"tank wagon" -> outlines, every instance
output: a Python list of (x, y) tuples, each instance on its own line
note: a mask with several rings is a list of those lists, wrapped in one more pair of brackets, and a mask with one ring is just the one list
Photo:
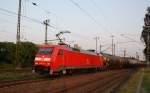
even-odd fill
[(108, 70), (109, 69), (114, 69), (119, 68), (123, 68), (127, 67), (128, 63), (129, 65), (128, 59), (127, 59), (123, 57), (117, 56), (113, 56), (109, 54), (102, 53), (102, 54), (104, 58), (104, 62), (106, 65)]
[(111, 69), (124, 68), (138, 67), (143, 65), (143, 63), (137, 59), (130, 57), (124, 57), (109, 55), (111, 54), (102, 53), (102, 54), (104, 58), (104, 64), (106, 64), (107, 68), (107, 69)]

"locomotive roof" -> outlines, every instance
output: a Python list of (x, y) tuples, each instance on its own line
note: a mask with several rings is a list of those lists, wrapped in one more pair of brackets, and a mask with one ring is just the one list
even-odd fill
[(48, 44), (44, 44), (42, 45), (38, 45), (39, 47), (43, 47), (47, 48), (52, 47), (60, 47), (60, 48), (69, 50), (73, 51), (77, 51), (81, 53), (91, 54), (94, 55), (98, 55), (94, 52), (91, 52), (86, 50), (74, 48), (67, 45), (54, 45)]

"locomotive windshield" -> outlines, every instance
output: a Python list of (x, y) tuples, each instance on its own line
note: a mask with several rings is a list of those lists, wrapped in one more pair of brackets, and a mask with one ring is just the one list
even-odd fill
[(52, 54), (53, 50), (53, 48), (40, 48), (39, 50), (39, 54)]

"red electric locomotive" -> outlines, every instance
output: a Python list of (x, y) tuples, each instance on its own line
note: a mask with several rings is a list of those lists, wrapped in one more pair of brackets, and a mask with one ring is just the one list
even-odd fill
[(50, 74), (56, 73), (58, 72), (62, 72), (64, 74), (68, 71), (80, 69), (89, 69), (87, 70), (94, 69), (100, 69), (102, 68), (104, 64), (103, 61), (103, 57), (100, 55), (96, 55), (98, 54), (90, 52), (83, 50), (82, 50), (75, 48), (70, 47), (67, 45), (54, 45), (44, 44), (46, 45), (41, 45), (39, 46), (39, 50), (35, 58), (35, 64), (34, 68), (35, 72), (46, 72)]

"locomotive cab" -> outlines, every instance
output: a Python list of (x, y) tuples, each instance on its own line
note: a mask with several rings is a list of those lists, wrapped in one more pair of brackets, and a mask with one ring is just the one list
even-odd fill
[(43, 46), (39, 46), (39, 50), (37, 54), (36, 55), (34, 62), (34, 68), (35, 72), (45, 73), (54, 74), (52, 73), (57, 71), (56, 70), (57, 65), (63, 65), (63, 58), (64, 60), (63, 53), (64, 45), (41, 45)]
[[(35, 58), (35, 66), (37, 64), (38, 65), (39, 64), (46, 65), (51, 62), (51, 59), (54, 48), (50, 47), (51, 48), (45, 48), (41, 47), (43, 48), (39, 48), (39, 52), (37, 54)], [(44, 62), (44, 63), (43, 64), (43, 62)]]
[(41, 72), (44, 73), (42, 72), (50, 73), (50, 66), (52, 62), (54, 50), (54, 47), (50, 47), (40, 46), (39, 49), (38, 53), (36, 55), (34, 62), (34, 68), (35, 72)]

